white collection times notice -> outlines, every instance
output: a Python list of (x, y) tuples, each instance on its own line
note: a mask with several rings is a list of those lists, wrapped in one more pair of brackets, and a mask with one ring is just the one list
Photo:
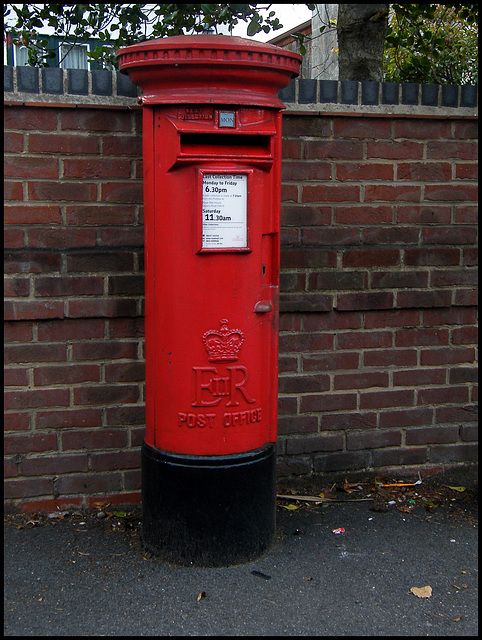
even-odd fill
[(202, 194), (202, 249), (219, 249), (242, 248), (247, 247), (247, 174), (203, 174)]

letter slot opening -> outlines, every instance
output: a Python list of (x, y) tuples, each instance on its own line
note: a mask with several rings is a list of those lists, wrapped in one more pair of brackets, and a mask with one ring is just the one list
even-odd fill
[(180, 147), (181, 155), (208, 155), (237, 156), (241, 155), (245, 156), (264, 157), (271, 155), (271, 144), (272, 136), (268, 135), (251, 135), (218, 133), (180, 133)]

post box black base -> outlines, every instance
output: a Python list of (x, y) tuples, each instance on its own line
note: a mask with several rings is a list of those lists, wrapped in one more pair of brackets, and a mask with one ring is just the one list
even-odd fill
[(273, 443), (256, 450), (240, 454), (220, 456), (189, 456), (162, 452), (144, 443), (142, 449), (142, 542), (147, 551), (165, 562), (182, 566), (217, 567), (241, 564), (260, 557), (269, 549), (275, 536), (276, 492), (275, 451)]

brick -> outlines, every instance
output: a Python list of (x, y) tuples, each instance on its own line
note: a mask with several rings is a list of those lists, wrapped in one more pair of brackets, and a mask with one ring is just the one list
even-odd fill
[(424, 144), (422, 143), (410, 141), (394, 141), (367, 141), (367, 159), (378, 158), (399, 160), (410, 159), (422, 159), (424, 150)]
[(302, 156), (302, 141), (298, 139), (297, 140), (287, 139), (282, 139), (282, 159), (300, 159)]
[(393, 373), (393, 387), (399, 386), (408, 387), (416, 386), (439, 385), (446, 383), (446, 369), (417, 369), (413, 370), (406, 370)]
[(45, 248), (59, 250), (72, 248), (91, 247), (95, 246), (96, 242), (96, 231), (88, 229), (64, 229), (66, 228), (56, 229), (35, 228), (27, 230), (27, 246), (34, 248)]
[(289, 455), (297, 455), (307, 453), (326, 451), (335, 451), (343, 449), (343, 438), (342, 434), (333, 433), (335, 434), (327, 434), (309, 435), (302, 438), (293, 438), (288, 440), (286, 444), (286, 453)]
[(99, 319), (77, 320), (64, 319), (63, 321), (50, 321), (42, 322), (38, 328), (38, 340), (42, 342), (78, 340), (85, 339), (91, 341), (104, 337), (104, 321)]
[(339, 332), (337, 335), (337, 349), (356, 349), (379, 348), (392, 347), (392, 333), (387, 331), (366, 331), (358, 332)]
[(292, 433), (296, 434), (300, 434), (317, 432), (318, 428), (318, 418), (315, 416), (291, 416), (287, 417), (278, 417), (278, 433), (281, 435), (287, 435)]
[(478, 206), (460, 204), (455, 206), (455, 217), (454, 222), (458, 224), (478, 224)]
[(451, 220), (451, 208), (447, 206), (433, 205), (403, 205), (397, 207), (397, 222), (403, 224), (449, 224)]
[(30, 153), (38, 153), (70, 155), (89, 154), (98, 154), (99, 150), (99, 144), (97, 138), (90, 135), (68, 134), (53, 133), (49, 134), (30, 133), (28, 139), (28, 149)]
[(374, 431), (365, 431), (358, 433), (347, 433), (346, 440), (346, 446), (347, 450), (373, 449), (394, 446), (400, 446), (401, 442), (401, 432), (394, 430), (383, 431), (381, 430), (376, 430)]
[(4, 180), (4, 201), (19, 201), (23, 200), (23, 186), (21, 182), (16, 182), (8, 180)]
[(429, 456), (430, 462), (437, 463), (462, 462), (477, 462), (478, 458), (478, 448), (476, 444), (453, 444), (449, 445), (432, 445), (430, 448), (430, 452)]
[(475, 164), (455, 164), (455, 179), (464, 179), (477, 180), (478, 176), (478, 166)]
[(426, 185), (424, 188), (424, 197), (427, 200), (442, 201), (454, 202), (455, 201), (471, 201), (476, 202), (478, 199), (478, 190), (477, 186), (466, 184), (459, 184), (455, 185)]
[(88, 464), (89, 460), (87, 454), (62, 454), (58, 454), (55, 456), (36, 456), (35, 458), (22, 460), (19, 465), (20, 475), (25, 476), (32, 476), (51, 475), (58, 476), (59, 474), (79, 472), (84, 472), (88, 471)]
[(413, 447), (415, 448), (403, 449), (388, 449), (376, 450), (372, 452), (373, 464), (374, 467), (399, 466), (406, 465), (411, 465), (424, 464), (428, 458), (428, 452), (427, 447)]
[(396, 180), (409, 180), (426, 182), (445, 181), (450, 181), (452, 177), (452, 166), (449, 162), (442, 163), (430, 162), (412, 162), (408, 163), (401, 163), (397, 165)]
[(4, 247), (13, 249), (18, 248), (22, 248), (24, 245), (24, 235), (23, 230), (19, 229), (11, 229), (7, 228), (4, 232)]
[(102, 426), (102, 408), (90, 409), (69, 409), (42, 411), (37, 411), (36, 416), (36, 429), (66, 429), (75, 428), (98, 427)]
[(349, 289), (364, 289), (367, 285), (367, 274), (363, 272), (329, 272), (327, 271), (323, 273), (311, 273), (308, 282), (308, 288), (311, 290), (319, 290), (323, 291), (330, 290), (337, 291)]
[(401, 288), (426, 288), (428, 285), (428, 272), (424, 271), (410, 271), (405, 270), (398, 272), (385, 272), (373, 272), (370, 276), (371, 289), (384, 288), (382, 289)]
[(5, 481), (4, 488), (4, 497), (8, 499), (28, 498), (34, 496), (39, 496), (47, 494), (52, 494), (53, 490), (53, 478), (43, 478), (27, 479), (23, 478), (13, 480)]
[(374, 412), (356, 412), (344, 414), (342, 413), (330, 414), (321, 414), (321, 430), (337, 430), (341, 429), (345, 430), (356, 429), (373, 429), (377, 427), (377, 414)]
[(138, 425), (145, 425), (145, 406), (130, 406), (114, 407), (108, 407), (106, 410), (106, 425), (109, 426)]
[(391, 428), (396, 427), (401, 428), (413, 426), (431, 425), (433, 421), (434, 410), (430, 408), (408, 408), (400, 410), (396, 409), (388, 411), (381, 411), (379, 415), (379, 428)]
[(422, 198), (422, 187), (418, 185), (376, 185), (368, 184), (365, 188), (364, 202), (371, 202), (379, 201), (383, 202), (420, 202)]
[(322, 412), (352, 410), (356, 409), (357, 399), (355, 393), (343, 393), (337, 394), (321, 393), (323, 394), (307, 395), (301, 396), (301, 404), (300, 413), (311, 413), (320, 411)]
[(89, 298), (87, 299), (70, 299), (68, 303), (68, 317), (74, 318), (81, 317), (108, 317), (131, 316), (137, 315), (137, 308), (136, 301), (132, 299), (113, 299)]
[(324, 375), (311, 375), (285, 376), (280, 376), (278, 380), (278, 389), (279, 393), (290, 394), (298, 394), (303, 393), (325, 391), (330, 389), (330, 379), (328, 375)]
[(124, 251), (108, 251), (104, 249), (96, 251), (84, 251), (80, 253), (70, 254), (66, 255), (66, 268), (67, 272), (100, 272), (111, 271), (115, 272), (126, 271), (133, 271), (134, 267), (133, 262), (133, 253)]
[(101, 194), (100, 199), (104, 202), (132, 203), (141, 204), (143, 201), (143, 187), (142, 182), (135, 182), (131, 181), (124, 183), (110, 182), (101, 184)]
[(390, 119), (372, 118), (334, 118), (334, 135), (335, 139), (344, 138), (359, 138), (368, 139), (373, 138), (377, 140), (391, 138), (391, 123)]
[(31, 204), (25, 205), (20, 205), (6, 206), (4, 209), (4, 220), (5, 224), (31, 225), (32, 224), (61, 224), (61, 211), (59, 206)]
[(68, 389), (59, 389), (27, 390), (6, 391), (4, 395), (4, 406), (6, 410), (18, 410), (41, 407), (68, 406), (70, 394)]
[(31, 412), (28, 411), (22, 412), (4, 412), (4, 432), (13, 431), (29, 431), (31, 428)]
[(319, 473), (335, 471), (343, 471), (358, 469), (362, 469), (371, 466), (371, 454), (367, 451), (352, 451), (350, 452), (332, 452), (328, 454), (316, 456), (313, 462), (313, 467), (314, 471)]
[(308, 137), (323, 137), (323, 138), (331, 136), (332, 126), (332, 118), (317, 117), (312, 119), (304, 116), (298, 116), (287, 114), (283, 114), (282, 125), (282, 133), (283, 137), (292, 138), (292, 137), (296, 138), (305, 136)]
[(374, 409), (392, 407), (397, 408), (403, 406), (414, 406), (414, 390), (390, 390), (388, 391), (364, 392), (360, 393), (360, 409)]
[(283, 160), (282, 165), (282, 181), (289, 181), (314, 180), (331, 180), (331, 166), (326, 163), (299, 161), (291, 161)]
[(84, 382), (100, 382), (100, 369), (99, 365), (80, 365), (72, 366), (72, 364), (67, 365), (35, 367), (33, 371), (34, 386), (46, 386), (61, 384), (68, 380), (69, 384)]
[(302, 186), (302, 195), (301, 202), (360, 202), (360, 186), (330, 185), (308, 185), (306, 186)]
[(394, 119), (393, 123), (394, 129), (394, 138), (411, 138), (422, 139), (451, 138), (451, 122), (447, 121), (420, 119)]
[(71, 130), (97, 132), (107, 131), (122, 132), (129, 132), (131, 129), (131, 119), (129, 111), (119, 111), (92, 109), (87, 108), (80, 110), (61, 110), (61, 130)]
[(85, 225), (94, 226), (127, 225), (132, 225), (135, 220), (135, 206), (123, 206), (120, 210), (118, 206), (108, 205), (101, 203), (93, 205), (84, 205), (66, 206), (66, 212), (67, 224), (83, 226)]
[(478, 380), (478, 371), (477, 367), (458, 367), (455, 369), (451, 369), (449, 373), (449, 384), (453, 385), (466, 383), (477, 382)]
[(405, 264), (408, 266), (454, 266), (460, 264), (460, 249), (444, 248), (424, 248), (422, 249), (405, 249), (404, 254)]
[(25, 250), (12, 250), (4, 252), (4, 273), (29, 273), (50, 272), (60, 271), (61, 262), (59, 254)]
[(105, 364), (105, 382), (133, 382), (137, 381), (142, 382), (145, 380), (145, 362), (125, 362), (121, 363)]
[(4, 369), (4, 386), (27, 386), (29, 377), (28, 376), (28, 371), (25, 369), (15, 369)]
[(359, 230), (348, 227), (342, 227), (334, 228), (322, 227), (320, 228), (308, 228), (302, 230), (301, 244), (308, 246), (337, 246), (356, 245), (360, 244), (360, 234)]
[(374, 387), (388, 387), (389, 381), (388, 373), (376, 372), (371, 373), (369, 372), (360, 372), (362, 373), (348, 374), (336, 374), (334, 377), (334, 390), (349, 389), (358, 389)]
[(443, 244), (447, 245), (462, 244), (477, 244), (477, 228), (461, 227), (462, 228), (447, 227), (436, 227), (424, 228), (422, 231), (422, 242), (425, 244)]
[(467, 362), (470, 363), (475, 361), (475, 352), (474, 348), (459, 348), (451, 346), (446, 348), (422, 350), (420, 357), (420, 364), (423, 366), (431, 366), (455, 364)]
[(9, 320), (46, 319), (57, 318), (64, 318), (64, 306), (62, 302), (48, 301), (44, 302), (26, 301), (17, 301), (13, 302), (4, 302), (4, 319)]
[(395, 367), (414, 366), (417, 364), (417, 351), (414, 349), (398, 349), (384, 350), (378, 349), (371, 351), (365, 351), (363, 355), (363, 363), (365, 367), (375, 366), (378, 367), (397, 366)]
[(67, 355), (67, 345), (60, 343), (47, 345), (37, 344), (9, 345), (5, 347), (4, 352), (5, 364), (11, 364), (38, 362), (59, 362), (66, 361)]
[(82, 494), (90, 494), (103, 493), (107, 491), (117, 491), (121, 489), (122, 485), (122, 478), (121, 473), (113, 473), (95, 474), (89, 473), (87, 474), (71, 474), (59, 477), (56, 483), (56, 490), (60, 495), (65, 494), (77, 493)]
[(137, 342), (132, 342), (112, 340), (112, 341), (97, 340), (95, 341), (92, 340), (87, 342), (74, 342), (72, 346), (72, 358), (74, 361), (85, 360), (124, 359), (137, 359)]
[(330, 312), (333, 308), (333, 296), (329, 295), (312, 294), (303, 292), (299, 293), (281, 293), (279, 305), (280, 313), (289, 312), (301, 312), (305, 313), (320, 312)]
[(103, 278), (94, 276), (78, 277), (67, 277), (64, 275), (60, 277), (36, 277), (34, 280), (34, 288), (35, 296), (46, 297), (58, 297), (80, 295), (99, 295), (103, 293)]
[(419, 328), (415, 329), (397, 330), (395, 337), (395, 347), (402, 347), (418, 345), (425, 346), (438, 346), (448, 344), (449, 334), (448, 329), (423, 329)]
[(393, 293), (389, 292), (374, 292), (372, 293), (343, 293), (337, 295), (337, 308), (341, 311), (351, 310), (378, 309), (389, 309), (394, 307), (394, 300)]
[(32, 107), (26, 108), (19, 106), (10, 106), (6, 105), (4, 112), (4, 129), (9, 130), (25, 130), (32, 131), (47, 130), (54, 131), (57, 127), (57, 114), (55, 109), (46, 109), (43, 107)]
[(417, 405), (436, 404), (442, 404), (453, 403), (462, 404), (468, 402), (469, 396), (469, 392), (468, 387), (457, 387), (453, 385), (450, 386), (436, 387), (428, 389), (419, 389), (417, 396)]
[(441, 407), (436, 409), (435, 418), (436, 423), (458, 423), (465, 424), (478, 421), (478, 407), (474, 405), (469, 405), (465, 406)]
[(451, 290), (433, 290), (431, 291), (406, 291), (397, 292), (396, 306), (400, 308), (407, 307), (450, 307), (451, 303)]
[(103, 428), (95, 430), (78, 429), (74, 431), (66, 431), (61, 433), (62, 451), (79, 450), (88, 450), (86, 451), (102, 450), (111, 448), (124, 449), (127, 445), (127, 431), (124, 429), (107, 429)]
[(340, 353), (336, 352), (336, 353), (305, 355), (302, 358), (302, 370), (306, 372), (311, 371), (328, 371), (349, 370), (358, 369), (360, 354), (346, 352)]
[(343, 267), (368, 267), (391, 266), (399, 265), (400, 260), (400, 253), (398, 250), (384, 249), (355, 249), (343, 254)]
[(354, 224), (358, 225), (369, 224), (387, 224), (392, 222), (392, 207), (387, 205), (370, 205), (361, 204), (361, 205), (348, 207), (340, 206), (335, 206), (335, 218), (337, 224)]
[(121, 469), (130, 469), (140, 467), (140, 452), (135, 450), (127, 450), (119, 452), (96, 453), (91, 455), (91, 462), (92, 470), (95, 472), (111, 471)]
[(64, 178), (79, 178), (83, 179), (90, 178), (129, 178), (131, 174), (131, 164), (130, 160), (124, 159), (106, 159), (108, 158), (96, 159), (91, 158), (85, 159), (80, 159), (68, 158), (63, 160), (64, 174)]
[(431, 285), (434, 287), (453, 286), (472, 286), (476, 287), (478, 283), (478, 269), (469, 269), (465, 268), (464, 270), (440, 270), (434, 271), (431, 275)]
[(4, 293), (5, 297), (20, 297), (29, 295), (30, 285), (28, 278), (4, 278)]
[(318, 141), (314, 140), (307, 140), (304, 145), (305, 153), (305, 159), (329, 159), (354, 160), (363, 158), (363, 142), (359, 141), (337, 140)]
[(394, 174), (393, 164), (380, 164), (363, 162), (365, 163), (336, 163), (336, 180), (343, 181), (351, 180), (364, 181), (385, 180), (393, 180)]
[(326, 225), (331, 222), (331, 207), (327, 206), (295, 205), (283, 204), (281, 210), (281, 226), (299, 226), (304, 227), (309, 226)]
[(390, 327), (401, 327), (417, 326), (420, 322), (420, 315), (419, 311), (394, 309), (389, 311), (379, 310), (373, 311), (367, 311), (365, 314), (365, 328), (368, 329)]
[(4, 153), (22, 153), (24, 146), (24, 137), (22, 133), (8, 132), (4, 132)]
[(31, 322), (4, 322), (4, 343), (8, 344), (16, 342), (28, 342), (32, 340), (33, 334), (32, 332), (33, 326)]
[(393, 245), (402, 244), (406, 246), (413, 244), (418, 244), (419, 238), (419, 232), (417, 228), (398, 227), (394, 226), (389, 228), (385, 227), (375, 227), (367, 228), (362, 230), (362, 244), (367, 245), (376, 245), (380, 246), (387, 245)]
[(70, 182), (60, 180), (57, 182), (28, 182), (28, 199), (34, 201), (82, 201), (86, 202), (95, 201), (97, 196), (97, 189), (96, 185), (92, 183)]
[(461, 344), (478, 344), (478, 327), (463, 327), (461, 328), (452, 330), (452, 344), (456, 345)]
[(136, 402), (139, 397), (139, 387), (131, 385), (99, 385), (94, 387), (86, 386), (74, 388), (74, 405), (98, 405)]
[(406, 434), (406, 445), (434, 444), (444, 444), (457, 441), (459, 435), (457, 427), (443, 427), (439, 425), (434, 427), (411, 429), (407, 429)]
[(48, 158), (42, 157), (31, 157), (18, 154), (14, 156), (6, 156), (4, 159), (4, 175), (7, 177), (56, 179), (59, 177), (59, 163), (58, 159), (52, 157)]
[(426, 147), (426, 158), (429, 160), (435, 160), (440, 159), (445, 160), (449, 158), (453, 160), (477, 160), (478, 150), (477, 143), (475, 142), (455, 141), (428, 141)]
[(333, 348), (333, 336), (320, 333), (297, 334), (280, 335), (279, 340), (279, 349), (280, 353), (308, 351), (325, 351)]
[(6, 455), (19, 454), (26, 454), (36, 452), (57, 451), (57, 436), (53, 433), (17, 433), (15, 434), (6, 434), (4, 442), (5, 447), (4, 451)]
[(332, 268), (336, 266), (337, 255), (335, 251), (315, 249), (297, 249), (285, 249), (281, 250), (281, 268), (317, 268), (321, 267)]

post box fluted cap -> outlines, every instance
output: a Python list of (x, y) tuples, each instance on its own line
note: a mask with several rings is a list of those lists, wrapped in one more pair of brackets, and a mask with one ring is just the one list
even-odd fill
[(120, 49), (117, 53), (120, 71), (127, 74), (143, 91), (142, 103), (146, 104), (191, 103), (245, 104), (268, 107), (282, 108), (283, 104), (277, 97), (277, 93), (289, 83), (292, 78), (298, 76), (302, 59), (301, 55), (273, 45), (239, 37), (215, 35), (193, 35), (189, 36), (173, 36), (149, 40)]

